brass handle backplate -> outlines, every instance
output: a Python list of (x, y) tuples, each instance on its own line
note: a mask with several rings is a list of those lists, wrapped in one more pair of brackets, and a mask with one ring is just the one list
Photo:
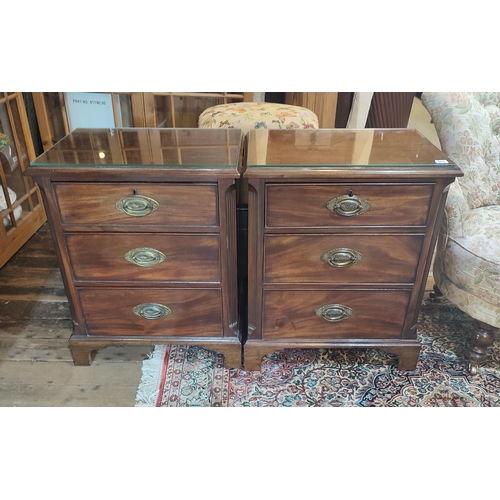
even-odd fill
[(366, 199), (356, 196), (350, 193), (346, 195), (334, 198), (328, 201), (326, 206), (331, 211), (339, 215), (347, 217), (358, 215), (370, 210), (370, 203)]
[(319, 317), (327, 321), (332, 322), (338, 322), (347, 319), (352, 316), (353, 310), (346, 306), (339, 304), (330, 304), (321, 307), (315, 310), (315, 314)]
[(128, 261), (138, 266), (143, 267), (152, 267), (157, 265), (165, 261), (166, 257), (161, 251), (151, 248), (136, 248), (127, 252), (124, 257)]
[(121, 198), (116, 204), (116, 208), (122, 212), (128, 215), (136, 217), (141, 217), (146, 216), (155, 211), (159, 208), (159, 203), (153, 199), (138, 194), (134, 194)]
[(134, 314), (146, 319), (150, 320), (154, 320), (162, 318), (168, 315), (172, 312), (167, 306), (161, 304), (153, 303), (144, 303), (136, 306), (133, 310)]
[(351, 266), (360, 262), (363, 257), (361, 253), (355, 250), (347, 248), (336, 248), (338, 249), (333, 249), (323, 254), (321, 260), (333, 267), (339, 268), (343, 268)]

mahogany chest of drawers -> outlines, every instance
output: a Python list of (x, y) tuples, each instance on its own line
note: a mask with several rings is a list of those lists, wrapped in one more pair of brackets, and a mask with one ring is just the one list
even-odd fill
[(262, 355), (286, 348), (378, 348), (399, 355), (399, 369), (414, 370), (420, 350), (416, 326), (446, 196), (447, 187), (461, 172), (450, 160), (416, 131), (406, 129), (376, 130), (260, 130), (249, 132), (247, 164), (244, 176), (248, 181), (248, 323), (244, 349), (244, 365), (246, 370), (259, 370)]
[(241, 363), (241, 329), (238, 316), (236, 265), (236, 181), (242, 169), (243, 137), (240, 130), (184, 129), (131, 129), (89, 130), (77, 129), (33, 162), (27, 171), (40, 186), (59, 260), (74, 323), (74, 330), (69, 342), (75, 365), (89, 364), (97, 349), (114, 344), (192, 344), (223, 352), (228, 367), (239, 367)]

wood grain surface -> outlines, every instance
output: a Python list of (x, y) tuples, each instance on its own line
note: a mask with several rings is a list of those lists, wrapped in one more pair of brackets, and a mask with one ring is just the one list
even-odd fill
[[(72, 265), (75, 280), (124, 281), (134, 281), (207, 282), (220, 283), (219, 235), (163, 234), (142, 233), (138, 234), (124, 234), (117, 238), (116, 234), (80, 234), (66, 234), (66, 241)], [(152, 267), (142, 267), (125, 259), (125, 253), (138, 248), (149, 248), (161, 252), (165, 257), (164, 261)]]
[[(266, 227), (325, 227), (390, 226), (417, 226), (426, 224), (433, 187), (429, 184), (365, 184), (268, 184), (266, 192), (267, 209), (266, 214)], [(350, 192), (354, 195), (367, 200), (370, 204), (369, 210), (356, 216), (342, 216), (329, 210), (326, 204), (332, 199), (343, 196), (348, 196)]]
[[(404, 283), (409, 284), (414, 282), (416, 269), (422, 245), (423, 235), (390, 235), (376, 234), (362, 235), (342, 234), (338, 235), (266, 235), (264, 242), (264, 283)], [(323, 255), (329, 251), (343, 248), (356, 251), (361, 255), (361, 261), (344, 268), (335, 267), (322, 260)]]
[[(144, 184), (140, 182), (119, 184), (91, 183), (76, 183), (72, 184), (62, 183), (55, 185), (55, 191), (60, 212), (60, 218), (63, 224), (98, 224), (102, 225), (123, 224), (134, 226), (154, 225), (175, 226), (218, 226), (217, 197), (217, 184)], [(137, 194), (153, 199), (158, 202), (159, 206), (157, 210), (148, 215), (140, 217), (131, 216), (121, 212), (116, 207), (116, 203), (122, 198), (133, 194), (133, 189)]]
[[(267, 340), (306, 338), (312, 340), (317, 339), (362, 338), (399, 338), (410, 296), (410, 291), (392, 291), (344, 290), (326, 291), (310, 290), (290, 291), (268, 290), (264, 292), (263, 319), (263, 338)], [(315, 311), (319, 308), (331, 304), (340, 304), (351, 308), (353, 312), (351, 317), (335, 323), (331, 323), (316, 315)]]
[[(85, 315), (88, 335), (117, 336), (121, 337), (132, 336), (153, 336), (174, 337), (178, 336), (211, 337), (222, 337), (222, 319), (221, 290), (128, 288), (120, 289), (93, 288), (95, 289), (79, 289), (79, 295)], [(170, 309), (171, 313), (163, 318), (152, 320), (135, 315), (133, 311), (136, 306), (146, 303), (154, 303), (164, 305)]]

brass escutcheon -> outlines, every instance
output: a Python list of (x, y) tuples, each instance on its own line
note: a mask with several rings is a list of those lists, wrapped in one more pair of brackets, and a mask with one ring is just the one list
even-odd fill
[(350, 194), (334, 198), (328, 201), (326, 207), (331, 211), (339, 215), (347, 217), (362, 214), (370, 209), (370, 203), (366, 199)]
[(161, 304), (153, 303), (144, 303), (136, 306), (133, 310), (134, 314), (146, 319), (150, 320), (154, 320), (162, 318), (168, 315), (172, 312), (167, 306)]
[(121, 198), (116, 204), (116, 208), (122, 212), (128, 215), (136, 217), (141, 217), (146, 216), (155, 211), (159, 208), (159, 203), (153, 199), (145, 196), (134, 194), (136, 195), (131, 195)]
[(315, 310), (315, 314), (325, 320), (331, 322), (338, 322), (347, 319), (352, 316), (353, 310), (350, 308), (341, 304), (330, 304), (321, 307)]
[(124, 257), (128, 261), (138, 266), (143, 267), (152, 267), (157, 265), (165, 261), (166, 257), (161, 251), (151, 248), (136, 248), (127, 252)]
[(321, 260), (333, 267), (342, 268), (348, 267), (361, 262), (362, 258), (363, 258), (361, 253), (355, 250), (347, 248), (336, 248), (338, 249), (333, 249), (327, 252), (322, 255)]

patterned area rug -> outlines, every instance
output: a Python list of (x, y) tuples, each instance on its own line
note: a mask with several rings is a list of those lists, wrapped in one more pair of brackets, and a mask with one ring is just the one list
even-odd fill
[(412, 372), (398, 371), (397, 357), (374, 349), (321, 349), (286, 350), (263, 357), (261, 372), (253, 372), (224, 368), (222, 355), (198, 347), (182, 346), (156, 346), (149, 358), (143, 362), (143, 374), (136, 398), (136, 406), (161, 406), (188, 407), (195, 406), (218, 407), (260, 406), (343, 407), (500, 407), (500, 348), (498, 338), (490, 350), (487, 366), (479, 368), (477, 376), (470, 376), (465, 359), (465, 348), (473, 327), (473, 320), (445, 301), (426, 299), (423, 304), (418, 325), (418, 333), (422, 348), (416, 370)]

